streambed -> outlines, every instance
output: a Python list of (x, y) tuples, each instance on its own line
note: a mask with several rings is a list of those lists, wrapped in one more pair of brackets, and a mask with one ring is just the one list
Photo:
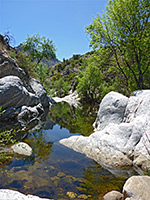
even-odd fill
[(15, 155), (11, 161), (3, 166), (3, 170), (7, 170), (7, 173), (0, 173), (0, 188), (5, 188), (17, 190), (23, 193), (36, 195), (42, 197), (49, 198), (57, 200), (68, 199), (102, 199), (102, 196), (107, 192), (111, 190), (116, 190), (121, 191), (124, 183), (127, 177), (118, 177), (114, 175), (106, 169), (102, 168), (99, 164), (80, 153), (74, 151), (58, 143), (60, 139), (80, 134), (87, 136), (93, 132), (92, 124), (95, 120), (98, 107), (94, 106), (86, 105), (76, 108), (64, 102), (63, 103), (59, 103), (52, 107), (47, 116), (45, 123), (41, 129), (29, 135), (23, 140), (32, 147), (33, 153), (31, 157), (26, 157)]

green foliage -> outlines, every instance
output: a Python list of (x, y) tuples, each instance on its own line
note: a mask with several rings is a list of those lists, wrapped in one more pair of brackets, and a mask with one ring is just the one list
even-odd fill
[(61, 79), (61, 73), (59, 72), (57, 73), (52, 77), (52, 81), (57, 81), (60, 77)]
[(4, 111), (1, 105), (0, 108), (0, 114), (2, 114), (6, 111), (5, 110)]
[(17, 59), (17, 63), (19, 66), (20, 67), (28, 74), (29, 74), (34, 77), (36, 78), (35, 67), (36, 67), (36, 63), (34, 62), (32, 62), (32, 58), (31, 56), (26, 54), (22, 52), (17, 52), (16, 59)]
[(11, 129), (12, 130), (8, 130), (6, 131), (0, 132), (0, 146), (4, 146), (10, 143), (15, 143), (16, 141), (14, 138), (15, 134), (15, 130)]
[(28, 34), (26, 41), (23, 44), (22, 46), (24, 51), (27, 52), (28, 52), (28, 54), (32, 56), (33, 61), (37, 61), (37, 63), (40, 63), (42, 59), (48, 59), (50, 57), (54, 58), (56, 57), (55, 52), (56, 50), (52, 40), (50, 40), (50, 39), (43, 36), (42, 38), (39, 34), (37, 34), (30, 37)]
[[(16, 141), (15, 137), (16, 133), (16, 131), (12, 129), (10, 130), (0, 132), (0, 147), (5, 147), (7, 145), (11, 143), (12, 144), (14, 144)], [(0, 154), (0, 166), (7, 162), (11, 160), (13, 155), (12, 152), (8, 152), (8, 153), (1, 151)], [(7, 173), (7, 170), (5, 169), (0, 169), (0, 172), (3, 173)]]
[(144, 174), (146, 176), (150, 176), (150, 167), (149, 169), (145, 169)]
[(48, 160), (49, 156), (52, 151), (52, 147), (53, 143), (49, 142), (47, 142), (47, 140), (44, 134), (42, 129), (40, 132), (34, 132), (34, 133), (30, 135), (30, 137), (25, 139), (25, 143), (26, 142), (30, 145), (32, 145), (33, 150), (34, 148), (34, 152), (35, 158), (34, 156), (35, 162), (41, 163), (43, 161)]
[(92, 59), (88, 59), (88, 65), (87, 69), (83, 72), (81, 72), (79, 78), (78, 76), (78, 81), (77, 90), (81, 98), (87, 102), (100, 102), (104, 95), (113, 89), (113, 87), (108, 85), (108, 84), (104, 79), (104, 75), (97, 65), (96, 65), (95, 60), (95, 58), (93, 63), (93, 57)]
[(15, 59), (19, 67), (21, 67), (26, 73), (29, 77), (29, 75), (35, 78), (41, 82), (44, 86), (48, 94), (50, 92), (49, 87), (49, 69), (48, 67), (43, 65), (41, 61), (44, 59), (48, 59), (51, 57), (56, 57), (55, 52), (56, 50), (52, 41), (51, 40), (44, 37), (42, 37), (38, 34), (35, 35), (31, 37), (28, 36), (26, 40), (22, 45), (23, 49), (24, 52), (19, 52), (21, 51), (16, 52), (12, 49), (13, 50), (9, 50), (9, 56)]
[(89, 56), (88, 54), (82, 55), (77, 54), (79, 55), (77, 55), (73, 55), (73, 57), (69, 59), (63, 59), (63, 62), (56, 65), (51, 68), (50, 69), (50, 76), (51, 76), (50, 80), (51, 86), (50, 85), (51, 91), (50, 89), (52, 97), (54, 95), (56, 95), (62, 97), (68, 94), (69, 90), (75, 91), (78, 80), (77, 79), (80, 71), (84, 71), (86, 69), (87, 65), (86, 65), (84, 57), (88, 57)]
[(49, 92), (49, 83), (50, 85), (49, 80), (49, 69), (46, 65), (45, 67), (42, 63), (38, 63), (40, 64), (36, 65), (35, 70), (36, 75), (36, 79), (40, 81), (43, 85), (45, 88), (48, 94)]
[(150, 61), (149, 63), (150, 55), (150, 39), (149, 41), (150, 33), (150, 25), (149, 21), (150, 13), (150, 5), (148, 0), (114, 0), (109, 0), (106, 8), (106, 12), (101, 16), (98, 14), (97, 16), (90, 25), (86, 27), (86, 32), (90, 35), (91, 39), (90, 45), (95, 49), (101, 47), (105, 47), (109, 49), (109, 51), (113, 53), (115, 61), (113, 68), (115, 72), (115, 70), (123, 76), (125, 80), (125, 83), (130, 90), (140, 89), (149, 87), (149, 83), (147, 79), (149, 73), (150, 67)]
[(13, 157), (13, 152), (5, 152), (5, 146), (16, 143), (16, 142), (20, 142), (16, 140), (16, 133), (24, 131), (26, 131), (26, 127), (25, 127), (21, 129), (13, 129), (2, 131), (0, 131), (0, 172), (3, 173), (7, 173), (5, 174), (12, 175), (8, 173), (8, 172), (4, 167), (6, 163), (10, 162)]
[(77, 55), (73, 55), (73, 60), (78, 60), (80, 58), (80, 54), (75, 54)]
[(87, 104), (81, 105), (76, 108), (73, 106), (72, 106), (65, 102), (60, 102), (62, 103), (58, 103), (52, 107), (49, 113), (49, 115), (50, 119), (61, 126), (66, 128), (70, 130), (71, 133), (79, 133), (85, 136), (86, 136), (90, 135), (93, 131), (93, 129), (92, 125), (95, 120), (96, 114), (98, 110), (98, 105), (91, 105)]
[(16, 54), (15, 51), (11, 50), (7, 51), (9, 52), (9, 56), (14, 59), (16, 58)]
[(89, 66), (88, 67), (85, 72), (80, 74), (80, 76), (78, 78), (78, 83), (79, 81), (77, 88), (77, 90), (80, 95), (80, 96), (84, 96), (84, 98), (88, 98), (92, 101), (95, 101), (93, 100), (97, 99), (97, 94), (98, 96), (101, 90), (101, 87), (102, 77), (101, 73), (96, 66), (92, 65), (91, 65)]
[(65, 81), (63, 77), (60, 77), (60, 78), (56, 80), (53, 84), (53, 90), (54, 88), (56, 92), (57, 90), (57, 95), (60, 96), (60, 97), (68, 94), (70, 87), (70, 85), (68, 81)]
[(13, 153), (11, 152), (8, 153), (4, 152), (0, 152), (0, 164), (1, 168), (0, 169), (0, 173), (4, 174), (11, 175), (8, 171), (8, 170), (4, 168), (4, 164), (9, 162), (12, 158), (13, 157)]
[[(49, 70), (47, 66), (43, 65), (41, 61), (45, 59), (54, 58), (56, 57), (55, 52), (56, 50), (52, 40), (49, 39), (45, 37), (42, 37), (38, 34), (37, 34), (30, 37), (29, 35), (26, 40), (22, 45), (23, 49), (23, 51), (27, 53), (27, 54), (20, 53), (18, 57), (19, 66), (20, 64), (26, 68), (29, 73), (31, 75), (32, 75), (41, 82), (44, 86), (48, 94), (50, 93), (49, 84)], [(27, 64), (31, 63), (31, 65), (29, 65)]]

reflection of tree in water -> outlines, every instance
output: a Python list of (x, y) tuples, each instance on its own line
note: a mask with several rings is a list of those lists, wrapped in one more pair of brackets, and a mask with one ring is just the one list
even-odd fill
[(90, 105), (83, 105), (76, 108), (73, 106), (72, 106), (65, 102), (60, 102), (62, 103), (58, 103), (52, 107), (49, 113), (49, 118), (56, 123), (65, 128), (69, 129), (71, 133), (80, 133), (83, 135), (88, 135), (93, 132), (93, 128), (92, 125), (96, 118), (97, 110), (98, 110), (98, 106)]
[(48, 160), (50, 152), (52, 151), (52, 147), (53, 143), (49, 142), (46, 141), (45, 134), (44, 136), (42, 129), (40, 132), (36, 132), (31, 135), (25, 142), (27, 142), (30, 146), (31, 144), (32, 150), (33, 148), (34, 158), (35, 162), (39, 162), (40, 163), (42, 161)]
[(108, 170), (104, 169), (99, 165), (95, 162), (95, 165), (93, 165), (84, 169), (84, 173), (83, 182), (79, 184), (81, 185), (78, 187), (82, 188), (82, 192), (83, 190), (88, 196), (88, 194), (92, 195), (93, 198), (91, 199), (102, 199), (102, 196), (106, 193), (112, 190), (122, 191), (122, 187), (126, 179), (124, 178), (118, 178), (111, 174), (110, 173)]

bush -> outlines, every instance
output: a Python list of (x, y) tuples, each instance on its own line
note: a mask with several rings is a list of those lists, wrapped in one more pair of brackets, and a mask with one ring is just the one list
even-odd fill
[(62, 97), (66, 95), (67, 95), (71, 87), (69, 83), (67, 82), (69, 81), (65, 81), (63, 77), (60, 78), (54, 82), (52, 88), (55, 89), (56, 93), (56, 95), (60, 96), (58, 97)]

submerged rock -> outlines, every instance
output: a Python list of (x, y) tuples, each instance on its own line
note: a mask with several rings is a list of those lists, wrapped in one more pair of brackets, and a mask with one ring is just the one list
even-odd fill
[(115, 92), (111, 92), (107, 94), (101, 102), (97, 118), (94, 124), (95, 132), (88, 137), (78, 136), (72, 136), (69, 138), (60, 140), (60, 143), (77, 151), (85, 154), (89, 157), (93, 159), (103, 166), (109, 168), (119, 168), (123, 169), (134, 165), (140, 167), (144, 170), (150, 166), (150, 90), (141, 90), (143, 91), (133, 93), (135, 95), (128, 98), (122, 95)]
[(23, 142), (19, 142), (19, 143), (12, 145), (11, 148), (13, 151), (13, 152), (18, 154), (27, 156), (31, 156), (32, 152), (32, 148), (27, 144)]
[(67, 192), (66, 196), (67, 195), (70, 199), (75, 199), (77, 196), (77, 194), (73, 192)]

